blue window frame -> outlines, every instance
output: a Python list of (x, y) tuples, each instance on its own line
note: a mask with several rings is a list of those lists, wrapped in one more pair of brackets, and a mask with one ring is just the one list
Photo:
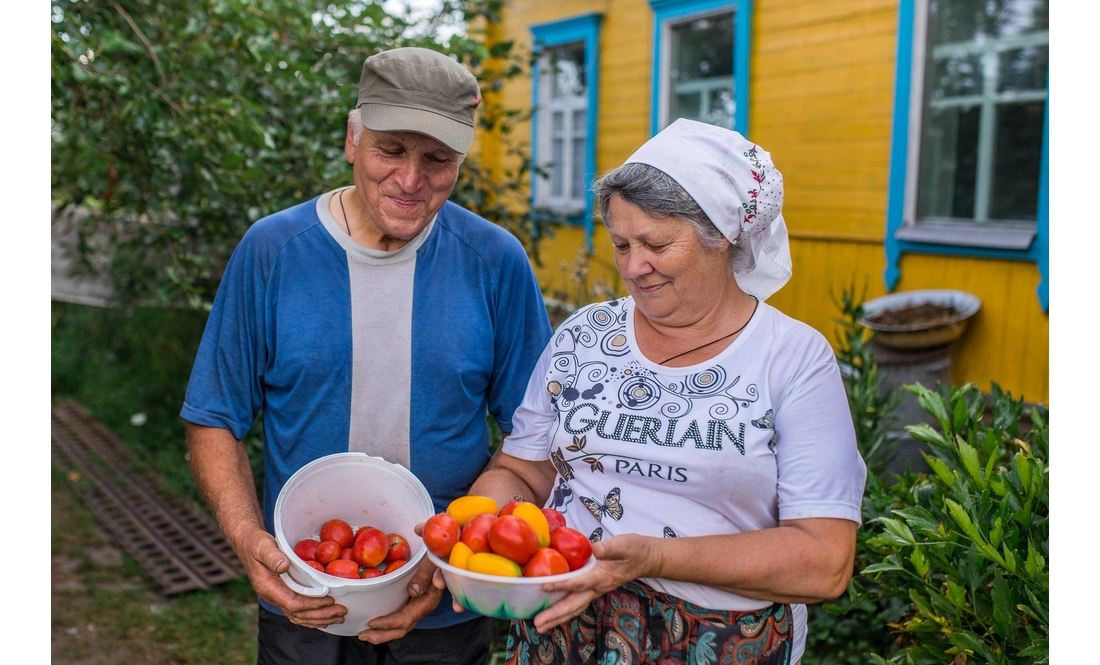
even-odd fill
[[(593, 250), (593, 194), (591, 185), (596, 173), (596, 150), (599, 74), (599, 36), (602, 14), (589, 13), (558, 21), (529, 26), (533, 36), (536, 59), (532, 71), (532, 108), (536, 110), (532, 122), (532, 159), (534, 164), (553, 164), (557, 170), (552, 177), (554, 192), (547, 192), (547, 182), (541, 182), (537, 173), (532, 172), (531, 195), (533, 204), (572, 207), (571, 202), (580, 201), (579, 187), (583, 187), (583, 205), (569, 216), (569, 222), (584, 226), (588, 251)], [(582, 91), (580, 101), (573, 97), (571, 105), (544, 114), (544, 107), (552, 107), (555, 101), (546, 98), (547, 80), (552, 88), (559, 84), (554, 72), (546, 72), (547, 56), (559, 52), (571, 65), (572, 80), (569, 86)], [(577, 82), (577, 75), (583, 78), (583, 86)], [(583, 161), (583, 173), (579, 168)]]
[[(654, 53), (651, 110), (651, 136), (679, 117), (690, 117), (726, 126), (748, 136), (749, 55), (752, 19), (752, 0), (648, 0), (654, 14)], [(718, 42), (732, 51), (727, 54), (700, 54), (693, 51)], [(697, 38), (689, 40), (680, 39), (679, 31), (695, 32)], [(719, 28), (731, 30), (731, 34), (707, 34)]]
[[(984, 3), (968, 0), (900, 0), (893, 120), (888, 191), (885, 283), (892, 291), (900, 277), (900, 257), (907, 252), (1036, 261), (1041, 277), (1036, 296), (1046, 312), (1049, 292), (1048, 115), (1046, 0), (1015, 0), (993, 17), (983, 14)], [(1032, 137), (1030, 144), (1004, 146), (1021, 135)], [(1014, 190), (1015, 197), (997, 196), (1006, 190)]]

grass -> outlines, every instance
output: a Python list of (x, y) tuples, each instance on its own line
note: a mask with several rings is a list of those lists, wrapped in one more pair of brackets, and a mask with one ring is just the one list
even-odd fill
[(110, 663), (207, 664), (214, 665), (255, 662), (256, 599), (247, 581), (240, 580), (215, 589), (185, 593), (168, 599), (155, 592), (138, 562), (117, 547), (69, 485), (75, 481), (54, 468), (51, 476), (52, 662), (56, 664), (75, 662), (90, 664)]

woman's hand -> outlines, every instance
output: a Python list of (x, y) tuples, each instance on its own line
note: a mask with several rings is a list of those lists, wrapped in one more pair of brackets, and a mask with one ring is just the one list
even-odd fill
[(633, 534), (622, 534), (593, 544), (593, 554), (598, 560), (596, 566), (589, 572), (572, 580), (547, 584), (543, 587), (548, 591), (566, 590), (571, 592), (563, 599), (534, 617), (535, 628), (541, 633), (569, 621), (580, 614), (593, 600), (631, 580), (651, 576), (652, 571), (659, 569), (660, 554), (656, 538)]

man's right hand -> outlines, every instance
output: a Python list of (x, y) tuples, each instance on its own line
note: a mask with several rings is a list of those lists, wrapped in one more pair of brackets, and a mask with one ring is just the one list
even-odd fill
[(331, 596), (311, 597), (299, 594), (290, 589), (279, 576), (289, 569), (289, 557), (280, 550), (275, 539), (264, 530), (255, 530), (248, 538), (241, 549), (245, 555), (242, 560), (254, 590), (262, 599), (280, 609), (291, 622), (305, 627), (320, 628), (343, 622), (347, 610), (344, 606), (337, 604)]
[(245, 569), (253, 587), (261, 599), (280, 609), (291, 622), (305, 627), (320, 628), (342, 622), (347, 609), (328, 596), (318, 598), (301, 595), (293, 591), (279, 576), (290, 568), (289, 557), (279, 549), (277, 542), (263, 527), (263, 518), (252, 477), (251, 467), (243, 446), (227, 429), (209, 427), (188, 423), (187, 432), (191, 466), (199, 489)]

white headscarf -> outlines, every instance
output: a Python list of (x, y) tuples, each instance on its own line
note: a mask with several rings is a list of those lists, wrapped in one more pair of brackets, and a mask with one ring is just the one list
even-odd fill
[(696, 202), (722, 234), (733, 244), (749, 244), (752, 262), (734, 275), (740, 288), (763, 301), (777, 291), (791, 278), (791, 262), (787, 232), (781, 212), (783, 199), (783, 178), (772, 162), (770, 155), (735, 131), (687, 119), (679, 119), (653, 137), (634, 153), (625, 163), (643, 163), (657, 168), (675, 180)]

